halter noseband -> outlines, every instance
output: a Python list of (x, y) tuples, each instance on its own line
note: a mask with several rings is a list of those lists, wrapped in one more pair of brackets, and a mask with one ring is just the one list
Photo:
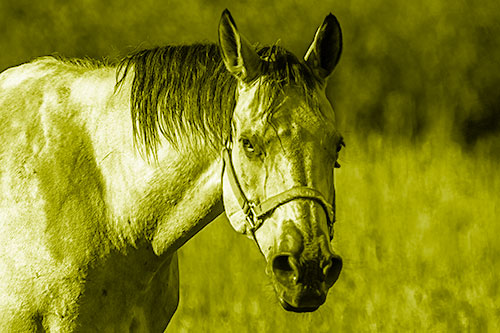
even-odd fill
[(327, 202), (319, 191), (313, 188), (305, 186), (296, 186), (269, 198), (258, 204), (248, 200), (241, 188), (236, 175), (232, 161), (231, 154), (231, 148), (226, 146), (222, 151), (222, 155), (230, 186), (238, 202), (241, 209), (245, 215), (246, 227), (248, 233), (249, 231), (256, 242), (255, 234), (256, 230), (263, 224), (263, 217), (274, 210), (278, 207), (291, 201), (297, 199), (305, 199), (312, 200), (320, 204), (324, 209), (327, 219), (330, 239), (333, 238), (334, 211), (332, 206)]

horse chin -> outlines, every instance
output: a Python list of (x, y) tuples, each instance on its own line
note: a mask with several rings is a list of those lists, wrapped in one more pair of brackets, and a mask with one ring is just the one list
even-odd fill
[(303, 307), (296, 307), (292, 305), (282, 298), (279, 298), (280, 305), (281, 305), (284, 310), (292, 312), (300, 313), (309, 312), (313, 312), (318, 309), (320, 305), (315, 306)]
[(283, 309), (287, 311), (299, 313), (312, 312), (318, 309), (321, 305), (325, 303), (326, 299), (326, 293), (317, 292), (313, 292), (308, 288), (305, 290), (304, 286), (296, 286), (295, 288), (289, 289), (283, 286), (277, 285), (275, 283), (275, 290), (277, 294), (279, 302)]

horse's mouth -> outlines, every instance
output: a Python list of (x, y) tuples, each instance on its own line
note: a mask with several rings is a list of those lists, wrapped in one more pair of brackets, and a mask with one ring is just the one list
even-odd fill
[(318, 306), (304, 307), (296, 307), (290, 304), (285, 300), (283, 298), (279, 298), (280, 303), (284, 310), (298, 313), (311, 312), (312, 312), (318, 309), (319, 308), (319, 304)]

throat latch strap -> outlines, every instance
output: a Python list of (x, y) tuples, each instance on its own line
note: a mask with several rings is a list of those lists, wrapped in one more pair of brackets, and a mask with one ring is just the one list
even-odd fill
[(283, 192), (269, 198), (258, 204), (249, 201), (242, 190), (235, 173), (231, 156), (231, 152), (229, 148), (224, 148), (222, 152), (224, 162), (229, 182), (232, 190), (242, 210), (246, 217), (247, 231), (253, 235), (257, 229), (261, 226), (266, 215), (272, 213), (276, 208), (293, 200), (300, 199), (305, 199), (312, 200), (320, 204), (324, 209), (327, 219), (330, 235), (332, 235), (332, 231), (334, 219), (334, 211), (332, 206), (326, 201), (321, 193), (316, 189), (304, 186), (299, 186), (293, 187)]

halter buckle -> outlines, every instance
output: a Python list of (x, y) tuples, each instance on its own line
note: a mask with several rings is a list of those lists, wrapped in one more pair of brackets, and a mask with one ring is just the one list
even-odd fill
[(248, 205), (248, 209), (246, 213), (246, 215), (247, 227), (252, 234), (259, 228), (262, 223), (262, 220), (260, 219), (255, 211), (255, 204), (249, 201)]

